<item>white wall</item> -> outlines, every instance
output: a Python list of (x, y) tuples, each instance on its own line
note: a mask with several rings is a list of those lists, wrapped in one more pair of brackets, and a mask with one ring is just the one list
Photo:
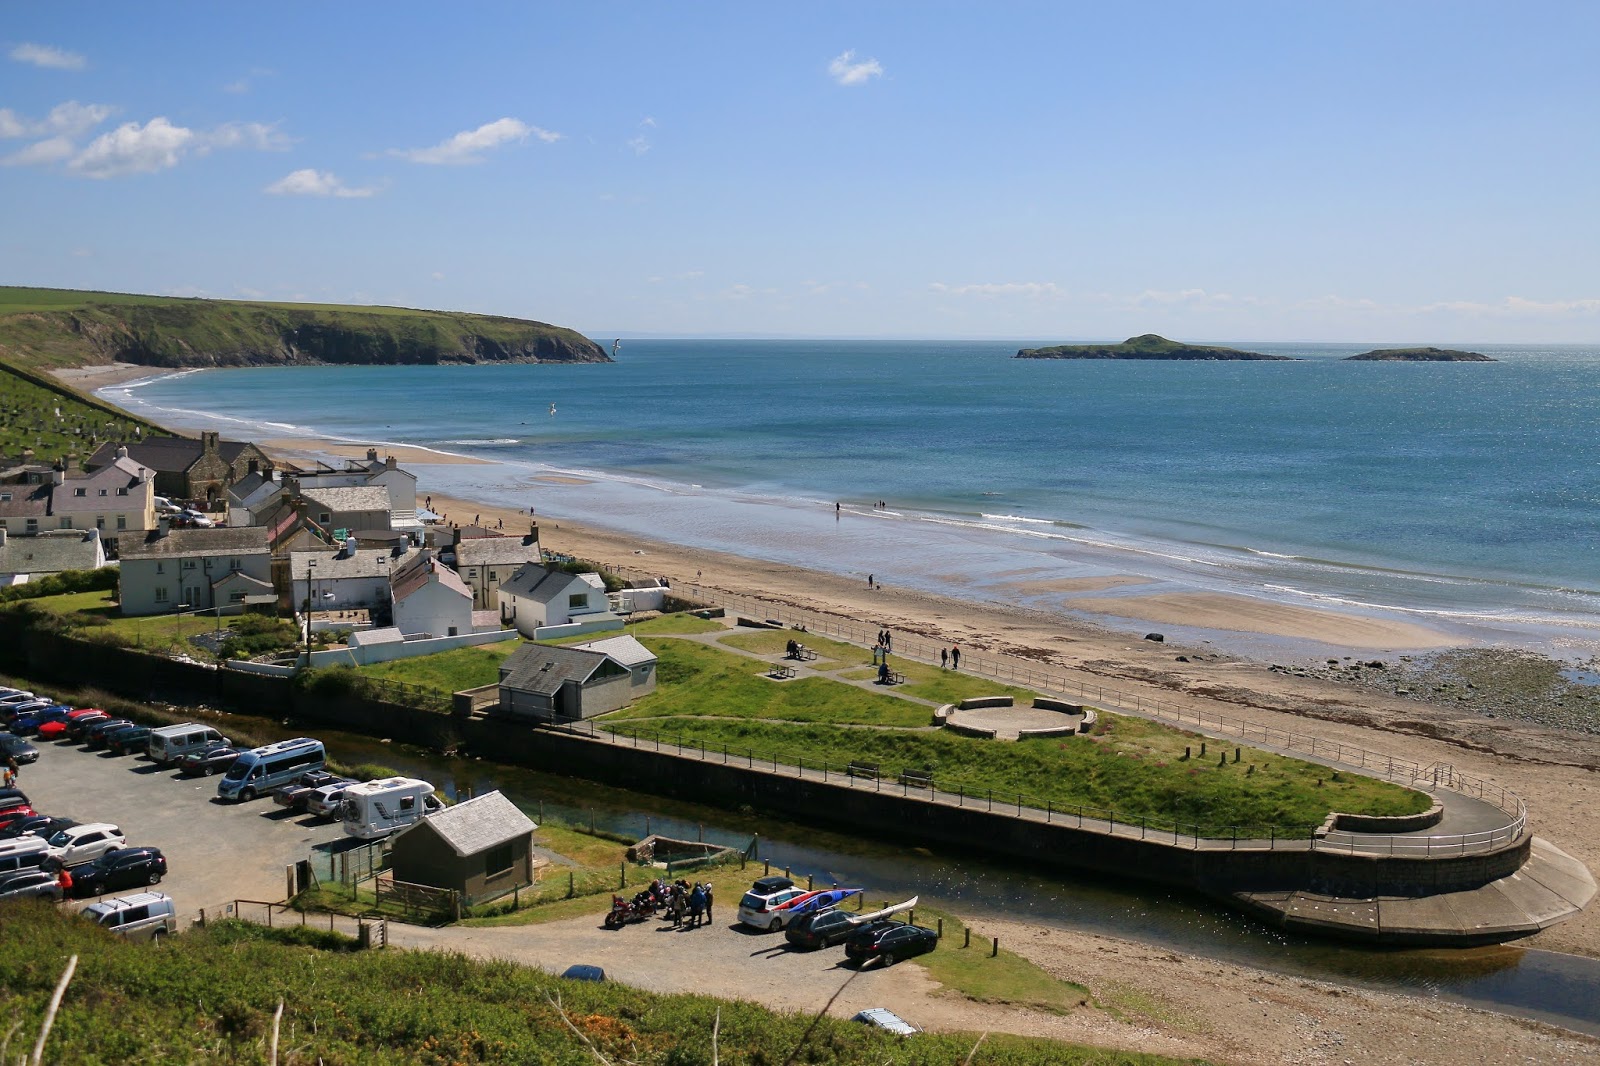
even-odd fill
[(436, 581), (431, 581), (393, 605), (393, 625), (406, 634), (427, 633), (435, 637), (450, 636), (450, 628), (455, 626), (459, 635), (472, 633), (471, 600)]
[(432, 654), (466, 646), (478, 646), (519, 639), (519, 634), (509, 630), (498, 630), (493, 632), (475, 634), (467, 633), (454, 637), (444, 637), (412, 641), (383, 643), (360, 648), (325, 649), (311, 652), (311, 666), (350, 665), (362, 665)]

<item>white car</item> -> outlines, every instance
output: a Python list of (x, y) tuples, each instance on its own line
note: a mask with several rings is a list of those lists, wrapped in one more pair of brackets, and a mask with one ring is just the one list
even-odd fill
[(108, 823), (90, 823), (61, 829), (47, 840), (50, 857), (62, 866), (70, 867), (93, 861), (108, 851), (126, 846), (127, 840), (118, 826)]
[(789, 878), (773, 876), (758, 879), (740, 901), (737, 911), (737, 920), (743, 924), (766, 931), (778, 931), (785, 923), (785, 917), (778, 908), (796, 898), (808, 894), (807, 890), (796, 886)]

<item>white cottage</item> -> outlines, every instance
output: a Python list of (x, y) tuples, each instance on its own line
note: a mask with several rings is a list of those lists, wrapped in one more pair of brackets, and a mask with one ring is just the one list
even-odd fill
[(542, 631), (545, 638), (565, 634), (548, 632), (558, 626), (573, 634), (623, 628), (623, 620), (610, 609), (603, 581), (597, 573), (573, 574), (536, 563), (528, 563), (499, 585), (497, 593), (501, 623), (514, 626), (524, 637), (532, 639)]

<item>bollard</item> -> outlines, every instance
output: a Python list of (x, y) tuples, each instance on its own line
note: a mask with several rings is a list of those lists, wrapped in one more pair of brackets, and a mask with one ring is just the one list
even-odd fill
[(697, 840), (702, 843), (704, 842), (704, 838), (703, 823), (699, 823), (698, 826)]
[(943, 937), (943, 921), (942, 917), (937, 919), (937, 935), (941, 940)]
[(1190, 746), (1186, 746), (1185, 751), (1184, 760), (1186, 761), (1190, 759), (1192, 754)]
[(1237, 763), (1240, 761), (1241, 752), (1240, 748), (1236, 747), (1234, 754), (1234, 762)]
[(991, 953), (991, 957), (997, 957), (998, 953), (998, 938), (996, 935), (993, 939), (993, 944)]
[(625, 860), (619, 863), (619, 871), (620, 887), (625, 888), (626, 886), (626, 862)]
[(568, 898), (572, 898), (575, 894), (575, 887), (574, 872), (569, 870), (569, 879)]
[(786, 866), (784, 868), (784, 877), (792, 877), (790, 867)]
[(1203, 758), (1207, 753), (1207, 747), (1206, 742), (1203, 741), (1200, 746), (1200, 754)]
[(812, 892), (813, 888), (813, 879), (812, 875), (807, 875), (807, 890)]
[(864, 911), (864, 905), (865, 897), (864, 893), (859, 893), (857, 896), (858, 905), (857, 906), (858, 911)]
[(770, 875), (770, 861), (769, 859), (763, 860), (764, 868), (764, 875)]
[(908, 914), (908, 924), (915, 925), (915, 912), (913, 908)]
[(964, 930), (964, 939), (963, 948), (970, 948), (971, 932), (970, 927)]

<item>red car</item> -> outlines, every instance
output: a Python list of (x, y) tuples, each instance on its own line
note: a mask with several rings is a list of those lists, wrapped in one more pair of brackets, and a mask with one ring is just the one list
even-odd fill
[(38, 739), (56, 741), (68, 737), (71, 725), (76, 722), (97, 720), (109, 716), (102, 710), (95, 708), (84, 708), (71, 711), (63, 719), (47, 722), (40, 726), (38, 732)]
[(26, 805), (21, 805), (8, 808), (0, 813), (0, 830), (19, 822), (38, 816), (38, 812)]

